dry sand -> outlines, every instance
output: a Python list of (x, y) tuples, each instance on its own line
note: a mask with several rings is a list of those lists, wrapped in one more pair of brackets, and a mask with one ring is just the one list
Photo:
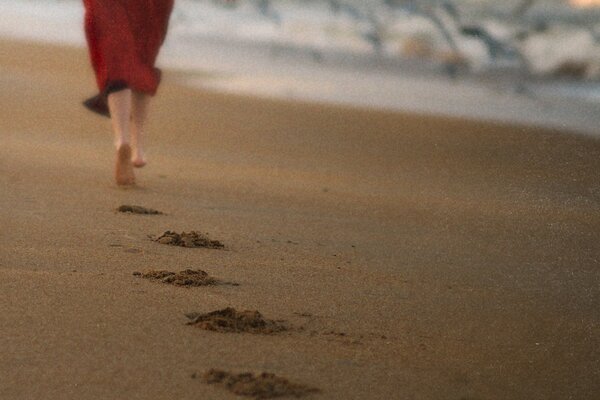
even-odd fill
[[(191, 378), (212, 368), (238, 373), (269, 373), (322, 390), (308, 399), (591, 399), (600, 392), (600, 140), (558, 132), (443, 118), (229, 96), (189, 89), (177, 84), (179, 76), (169, 72), (156, 100), (148, 140), (149, 165), (137, 173), (138, 188), (120, 190), (112, 181), (113, 152), (109, 121), (87, 112), (79, 103), (95, 90), (85, 51), (3, 41), (0, 50), (0, 399), (235, 399), (235, 395)], [(302, 329), (279, 335), (226, 334), (189, 328), (185, 313), (208, 313), (227, 307), (255, 311)], [(131, 275), (135, 271), (200, 269), (220, 279), (241, 284), (190, 288), (157, 284)], [(226, 244), (223, 250), (163, 246), (150, 239), (168, 231), (198, 231)], [(158, 209), (166, 215), (132, 215), (114, 211), (125, 203)]]

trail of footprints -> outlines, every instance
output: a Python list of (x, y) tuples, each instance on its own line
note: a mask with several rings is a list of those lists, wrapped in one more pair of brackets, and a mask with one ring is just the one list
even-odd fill
[[(311, 336), (319, 335), (324, 337), (342, 339), (347, 343), (359, 344), (362, 337), (354, 338), (345, 333), (332, 330), (321, 331), (310, 328), (318, 322), (318, 317), (305, 313), (293, 313), (305, 321), (301, 326), (295, 326), (284, 321), (266, 319), (259, 311), (239, 311), (231, 307), (206, 313), (189, 313), (184, 315), (188, 318), (187, 325), (199, 329), (222, 333), (240, 333), (272, 335), (285, 333), (292, 334), (306, 333)], [(249, 373), (236, 374), (225, 371), (211, 369), (200, 376), (193, 374), (192, 379), (200, 379), (203, 383), (224, 388), (237, 395), (265, 399), (280, 397), (300, 397), (321, 391), (316, 388), (291, 382), (284, 378), (268, 373), (255, 374)], [(201, 270), (186, 269), (178, 272), (163, 270), (154, 270), (132, 273), (136, 277), (160, 283), (190, 288), (195, 287), (223, 285), (240, 286), (236, 283), (222, 281)], [(222, 249), (226, 247), (219, 241), (210, 239), (207, 235), (199, 232), (179, 233), (168, 231), (157, 237), (150, 237), (157, 243), (167, 245), (191, 248)], [(162, 212), (140, 206), (124, 205), (118, 208), (117, 212), (144, 215), (165, 215)]]

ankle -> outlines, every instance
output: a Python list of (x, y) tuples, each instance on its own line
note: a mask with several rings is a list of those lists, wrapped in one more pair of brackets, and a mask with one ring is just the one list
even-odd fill
[(118, 140), (114, 142), (116, 149), (119, 149), (125, 146), (127, 146), (131, 147), (131, 145), (130, 141), (126, 140)]

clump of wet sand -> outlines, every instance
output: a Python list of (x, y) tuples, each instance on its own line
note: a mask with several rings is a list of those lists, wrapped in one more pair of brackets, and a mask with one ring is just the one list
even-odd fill
[(133, 272), (134, 276), (138, 276), (142, 278), (161, 282), (178, 286), (193, 287), (216, 285), (220, 283), (217, 279), (210, 277), (208, 273), (202, 270), (197, 270), (188, 269), (178, 272), (173, 272), (165, 270), (151, 270), (143, 273), (139, 272)]
[(233, 308), (229, 307), (224, 309), (204, 314), (196, 313), (185, 314), (190, 320), (187, 324), (206, 330), (227, 333), (273, 334), (289, 329), (279, 321), (265, 319), (259, 311), (238, 311)]
[(212, 240), (203, 234), (195, 231), (178, 233), (170, 231), (166, 231), (159, 237), (154, 240), (159, 243), (176, 246), (192, 248), (198, 248), (221, 249), (225, 247), (219, 240)]
[(221, 370), (211, 369), (202, 376), (202, 381), (207, 384), (213, 384), (226, 389), (235, 394), (241, 396), (252, 397), (255, 399), (267, 399), (279, 397), (294, 397), (298, 398), (312, 393), (316, 393), (320, 391), (319, 389), (291, 382), (288, 379), (280, 377), (270, 373), (262, 373), (258, 375), (247, 373), (235, 374)]
[(160, 211), (149, 208), (143, 207), (144, 206), (130, 205), (122, 205), (116, 210), (119, 212), (124, 213), (128, 213), (146, 215), (161, 215), (164, 214)]

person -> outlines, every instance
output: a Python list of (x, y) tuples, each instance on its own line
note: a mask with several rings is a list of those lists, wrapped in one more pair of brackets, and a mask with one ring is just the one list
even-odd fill
[(151, 96), (155, 96), (162, 74), (155, 66), (157, 56), (166, 36), (169, 20), (173, 7), (174, 0), (83, 0), (85, 9), (85, 31), (91, 62), (99, 90), (99, 94), (85, 101), (84, 105), (90, 110), (111, 118), (115, 139), (116, 152), (115, 177), (117, 185), (133, 185), (135, 181), (134, 167), (143, 167), (146, 163), (143, 147), (146, 120)]

